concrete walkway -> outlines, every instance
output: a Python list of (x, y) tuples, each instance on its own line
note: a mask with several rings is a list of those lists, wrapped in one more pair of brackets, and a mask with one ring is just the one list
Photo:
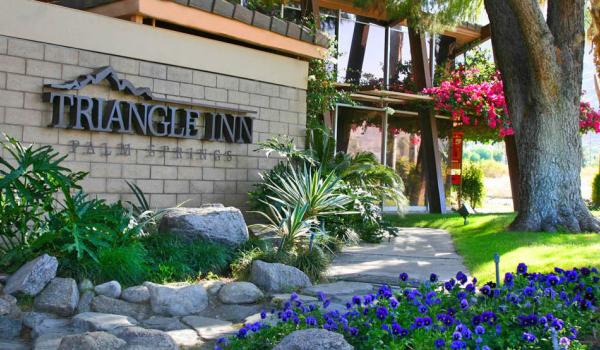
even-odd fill
[(447, 280), (455, 276), (456, 272), (461, 271), (468, 273), (461, 256), (456, 253), (449, 233), (445, 230), (422, 228), (400, 228), (398, 236), (389, 242), (385, 241), (379, 244), (361, 244), (357, 246), (347, 247), (335, 257), (332, 264), (325, 274), (329, 279), (362, 282), (397, 285), (400, 272), (407, 272), (411, 279), (427, 280), (432, 272), (436, 273), (441, 280)]

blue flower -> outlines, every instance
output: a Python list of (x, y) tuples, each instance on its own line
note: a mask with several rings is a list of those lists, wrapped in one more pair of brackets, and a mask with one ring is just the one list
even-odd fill
[(378, 307), (376, 311), (376, 315), (380, 320), (384, 320), (388, 315), (388, 310), (386, 307), (380, 306), (382, 307)]
[(563, 348), (567, 348), (569, 347), (571, 342), (569, 341), (571, 340), (566, 337), (561, 337), (559, 341), (559, 345), (563, 347)]
[(535, 342), (537, 338), (536, 337), (536, 336), (530, 333), (526, 332), (525, 331), (522, 335), (522, 339), (528, 342)]
[(247, 329), (244, 327), (243, 327), (239, 329), (237, 336), (239, 338), (245, 338), (247, 334)]
[(267, 313), (263, 310), (264, 311), (261, 311), (260, 315), (261, 319), (265, 319), (267, 317)]
[(456, 340), (451, 343), (451, 349), (466, 349), (466, 342), (458, 340)]
[(483, 285), (485, 286), (481, 287), (479, 291), (483, 294), (487, 296), (491, 295), (491, 287), (488, 285)]
[(430, 276), (430, 282), (435, 283), (433, 282), (437, 282), (438, 278), (438, 277), (435, 273), (431, 273)]
[(523, 275), (527, 273), (528, 268), (526, 264), (524, 263), (519, 263), (517, 267), (517, 273), (521, 274)]
[(462, 338), (462, 334), (459, 332), (457, 331), (452, 334), (452, 338), (455, 340), (461, 340)]
[(398, 300), (393, 297), (392, 296), (389, 300), (390, 307), (391, 306), (394, 310), (398, 305), (399, 304)]
[(462, 299), (460, 302), (460, 305), (463, 310), (468, 308), (469, 306), (469, 304), (467, 300), (466, 299)]
[(418, 308), (418, 311), (423, 314), (427, 313), (428, 309), (426, 305), (421, 304)]
[(356, 295), (352, 297), (352, 303), (356, 304), (357, 305), (361, 305), (361, 297)]
[(404, 272), (399, 275), (400, 280), (405, 281), (409, 280), (408, 279), (408, 274)]
[(479, 335), (483, 335), (485, 332), (485, 328), (483, 326), (479, 325), (475, 327), (475, 333)]
[(456, 279), (462, 284), (464, 284), (468, 281), (468, 277), (461, 271), (459, 271), (456, 275)]
[(434, 341), (434, 345), (436, 349), (440, 349), (445, 347), (445, 340), (440, 338)]
[(350, 335), (352, 336), (356, 336), (360, 333), (359, 332), (358, 328), (354, 327), (350, 327), (349, 330)]

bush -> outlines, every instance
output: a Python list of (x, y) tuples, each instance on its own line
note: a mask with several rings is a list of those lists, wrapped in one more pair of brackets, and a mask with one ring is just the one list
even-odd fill
[(174, 235), (161, 233), (144, 236), (141, 241), (148, 253), (150, 267), (147, 278), (152, 281), (162, 283), (178, 281), (191, 281), (196, 280), (210, 272), (216, 274), (226, 274), (228, 271), (229, 263), (233, 260), (234, 254), (232, 249), (223, 245), (211, 242), (201, 240), (190, 242), (181, 239)]
[(598, 173), (594, 178), (592, 185), (592, 204), (596, 207), (600, 207), (600, 173)]
[(462, 178), (462, 197), (474, 208), (480, 206), (485, 195), (485, 192), (483, 180), (483, 172), (480, 166), (472, 163), (465, 165), (465, 169)]
[(309, 249), (302, 249), (287, 259), (288, 264), (297, 268), (304, 272), (312, 281), (317, 281), (321, 279), (322, 273), (326, 270), (330, 263), (330, 256), (323, 251), (323, 249), (316, 245)]
[(578, 339), (591, 335), (594, 331), (600, 286), (598, 270), (586, 268), (569, 270), (556, 269), (550, 274), (528, 273), (526, 265), (520, 263), (517, 274), (506, 273), (502, 287), (489, 284), (477, 286), (476, 278), (469, 280), (463, 272), (456, 273), (456, 278), (444, 283), (437, 282), (437, 276), (432, 275), (429, 282), (418, 284), (410, 280), (408, 275), (401, 274), (400, 287), (393, 289), (386, 285), (380, 287), (376, 294), (352, 297), (346, 304), (347, 311), (328, 310), (330, 301), (326, 295), (320, 295), (320, 302), (307, 305), (297, 301), (297, 295), (293, 294), (282, 310), (276, 310), (264, 315), (267, 320), (244, 325), (232, 339), (221, 338), (217, 341), (218, 348), (235, 349), (269, 349), (279, 343), (283, 337), (298, 329), (320, 328), (339, 333), (356, 349), (553, 349), (553, 332), (561, 348), (578, 349), (585, 348)]

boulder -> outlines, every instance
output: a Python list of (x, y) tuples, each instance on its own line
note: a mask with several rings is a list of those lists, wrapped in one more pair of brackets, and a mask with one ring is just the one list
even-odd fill
[(10, 340), (18, 337), (21, 331), (22, 325), (22, 320), (23, 316), (17, 304), (17, 299), (11, 295), (0, 295), (0, 339), (6, 340)]
[(132, 303), (122, 300), (107, 297), (103, 295), (99, 295), (92, 299), (91, 306), (92, 311), (100, 313), (128, 316), (136, 319), (137, 320), (142, 320), (150, 317), (152, 313), (149, 305)]
[(24, 325), (31, 329), (31, 334), (34, 339), (44, 334), (65, 334), (76, 333), (76, 330), (72, 326), (71, 320), (67, 318), (59, 318), (52, 314), (41, 312), (26, 312), (23, 316), (23, 321)]
[(182, 318), (182, 322), (183, 322), (191, 327), (204, 339), (208, 340), (212, 340), (220, 338), (229, 335), (234, 334), (238, 329), (230, 322), (217, 319), (204, 317), (200, 316), (187, 316)]
[(4, 340), (0, 339), (0, 350), (29, 350), (31, 349), (31, 345), (21, 340)]
[(266, 309), (265, 305), (259, 304), (250, 304), (246, 305), (242, 304), (221, 304), (220, 303), (211, 305), (203, 311), (201, 312), (199, 316), (214, 318), (225, 320), (233, 322), (239, 322), (243, 321), (247, 317), (260, 312)]
[(210, 296), (217, 296), (220, 290), (225, 284), (223, 281), (216, 280), (205, 280), (198, 282), (198, 283), (204, 286)]
[(69, 316), (73, 314), (79, 302), (79, 291), (75, 280), (71, 278), (54, 278), (34, 300), (34, 308), (39, 311), (53, 313), (62, 316)]
[(164, 331), (169, 331), (187, 329), (189, 328), (178, 319), (179, 318), (171, 317), (153, 316), (143, 321), (142, 325), (146, 328), (156, 329)]
[(240, 210), (234, 207), (210, 206), (211, 207), (193, 208), (183, 208), (181, 207), (168, 209), (166, 214), (161, 219), (159, 229), (162, 232), (169, 232), (189, 241), (200, 239), (225, 244), (229, 246), (235, 247), (247, 241), (249, 237), (248, 230), (242, 214)]
[(199, 313), (207, 307), (208, 303), (208, 296), (206, 290), (202, 285), (198, 284), (161, 285), (149, 282), (143, 283), (148, 289), (150, 293), (150, 299), (152, 310), (155, 314), (174, 316), (184, 316)]
[(95, 295), (95, 294), (93, 290), (87, 290), (81, 295), (77, 308), (77, 313), (90, 312), (91, 310), (91, 303)]
[(121, 315), (90, 312), (78, 314), (72, 318), (72, 321), (74, 326), (87, 331), (110, 331), (116, 328), (123, 327), (135, 326), (138, 322), (133, 318)]
[(112, 298), (119, 298), (121, 294), (121, 286), (119, 282), (117, 281), (111, 281), (98, 285), (94, 288), (95, 293), (99, 295), (103, 295)]
[(17, 304), (17, 299), (11, 295), (0, 295), (0, 316), (2, 316), (10, 314)]
[(144, 303), (150, 300), (150, 294), (148, 288), (145, 286), (133, 286), (135, 287), (130, 287), (122, 291), (121, 298), (129, 302), (138, 303)]
[(203, 349), (203, 342), (197, 332), (191, 329), (182, 329), (180, 330), (174, 330), (166, 332), (174, 341), (181, 349)]
[(310, 280), (306, 274), (297, 268), (283, 264), (277, 263), (267, 263), (256, 259), (252, 264), (250, 280), (263, 290), (271, 293), (284, 292), (291, 290), (304, 288), (312, 286)]
[(253, 284), (249, 282), (232, 282), (224, 285), (220, 290), (218, 295), (221, 302), (225, 304), (251, 304), (256, 302), (264, 298), (264, 295), (260, 289)]
[(117, 337), (127, 342), (127, 348), (139, 350), (145, 349), (152, 350), (177, 350), (178, 347), (174, 340), (166, 333), (162, 331), (153, 329), (147, 329), (134, 326), (132, 327), (123, 327), (114, 329), (111, 333)]
[(83, 291), (93, 290), (94, 288), (94, 286), (90, 279), (84, 279), (78, 284), (78, 288), (81, 293), (85, 292)]
[(7, 282), (4, 288), (4, 293), (9, 294), (13, 294), (20, 292), (32, 296), (37, 295), (56, 275), (58, 264), (57, 258), (44, 254), (28, 262), (22, 266), (13, 274), (7, 279)]
[(33, 349), (36, 350), (57, 350), (63, 337), (67, 335), (61, 334), (50, 333), (48, 334), (44, 334), (35, 339)]
[(20, 334), (22, 327), (22, 315), (21, 311), (16, 304), (16, 300), (13, 305), (12, 300), (13, 299), (9, 299), (8, 302), (10, 304), (8, 312), (0, 317), (0, 339), (9, 340), (17, 338)]
[(57, 350), (116, 350), (124, 348), (127, 343), (123, 340), (116, 337), (106, 332), (86, 332), (88, 333), (74, 335), (70, 335), (63, 337)]
[(292, 332), (281, 340), (281, 342), (272, 349), (275, 350), (311, 350), (315, 349), (324, 350), (352, 350), (353, 348), (344, 338), (341, 334), (321, 329), (305, 329)]
[(324, 293), (326, 296), (346, 302), (354, 295), (363, 295), (373, 293), (374, 289), (373, 285), (367, 283), (357, 282), (351, 282), (342, 281), (316, 285), (307, 288), (303, 290), (303, 293), (310, 295), (316, 296), (320, 293)]

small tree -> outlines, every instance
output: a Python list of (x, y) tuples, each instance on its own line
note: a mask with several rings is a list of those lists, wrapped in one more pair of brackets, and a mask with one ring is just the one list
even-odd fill
[(462, 197), (474, 208), (480, 206), (485, 195), (485, 192), (483, 180), (484, 175), (482, 170), (480, 166), (474, 163), (468, 163), (465, 168), (462, 178)]
[(594, 207), (600, 207), (600, 173), (597, 173), (595, 177), (592, 184), (592, 203)]

